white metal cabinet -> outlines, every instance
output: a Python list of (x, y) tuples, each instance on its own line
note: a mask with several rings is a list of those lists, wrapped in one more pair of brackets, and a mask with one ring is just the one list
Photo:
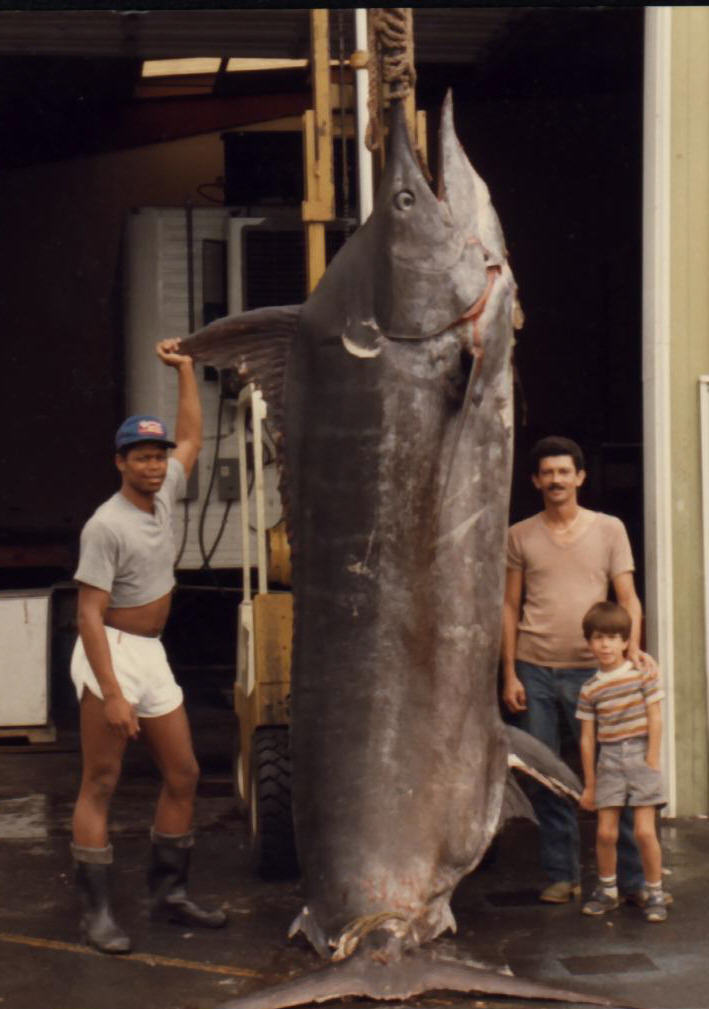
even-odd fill
[(49, 632), (50, 590), (0, 592), (0, 729), (18, 726), (45, 726), (49, 720)]

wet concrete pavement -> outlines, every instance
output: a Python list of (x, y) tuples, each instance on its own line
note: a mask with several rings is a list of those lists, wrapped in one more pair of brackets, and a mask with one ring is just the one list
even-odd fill
[[(251, 873), (245, 822), (239, 815), (230, 784), (235, 721), (227, 705), (201, 704), (191, 709), (196, 748), (203, 772), (197, 808), (198, 841), (194, 851), (190, 890), (205, 903), (221, 904), (229, 913), (229, 927), (213, 933), (148, 921), (144, 879), (152, 809), (159, 781), (141, 744), (131, 745), (113, 811), (112, 838), (115, 850), (116, 915), (133, 939), (134, 952), (126, 957), (106, 957), (81, 946), (68, 847), (72, 805), (80, 772), (75, 718), (65, 719), (54, 747), (0, 746), (0, 1009), (211, 1009), (229, 998), (317, 967), (320, 961), (302, 940), (287, 941), (286, 930), (300, 907), (299, 883), (264, 882)], [(516, 822), (501, 836), (493, 862), (462, 881), (453, 899), (458, 935), (437, 940), (436, 950), (553, 984), (657, 1009), (709, 1009), (709, 966), (708, 957), (709, 883), (705, 869), (709, 821), (696, 819), (665, 822), (661, 831), (669, 885), (676, 898), (667, 923), (648, 926), (638, 909), (627, 906), (601, 920), (581, 916), (578, 905), (546, 906), (537, 903), (536, 892), (541, 883), (536, 854), (536, 827)], [(516, 1000), (439, 993), (407, 1002), (407, 1006), (481, 1007), (530, 1005)], [(592, 819), (583, 822), (586, 893), (592, 885)], [(328, 1004), (370, 1007), (368, 999)]]

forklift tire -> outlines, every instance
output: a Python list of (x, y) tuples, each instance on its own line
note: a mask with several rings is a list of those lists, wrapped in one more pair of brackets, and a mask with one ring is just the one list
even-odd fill
[(295, 877), (299, 872), (295, 846), (291, 806), (291, 763), (289, 749), (289, 736), (287, 727), (266, 727), (255, 730), (251, 758), (251, 799), (250, 818), (252, 853), (255, 870), (265, 879), (283, 879)]

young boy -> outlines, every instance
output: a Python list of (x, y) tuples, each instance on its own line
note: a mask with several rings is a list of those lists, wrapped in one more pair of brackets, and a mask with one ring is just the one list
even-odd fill
[[(598, 811), (596, 848), (599, 882), (591, 898), (582, 908), (583, 914), (599, 916), (619, 907), (616, 871), (618, 828), (620, 814), (627, 801), (634, 813), (634, 834), (640, 851), (646, 882), (647, 895), (643, 911), (648, 922), (661, 922), (667, 918), (666, 897), (662, 892), (661, 851), (655, 828), (655, 808), (665, 805), (659, 768), (661, 733), (660, 701), (663, 696), (657, 673), (638, 671), (625, 657), (631, 630), (631, 619), (625, 608), (606, 600), (593, 605), (583, 619), (583, 633), (598, 664), (598, 671), (588, 679), (581, 689), (576, 715), (581, 721), (580, 747), (584, 778), (584, 788), (580, 801), (582, 808)], [(600, 746), (598, 762), (595, 766), (596, 736)]]

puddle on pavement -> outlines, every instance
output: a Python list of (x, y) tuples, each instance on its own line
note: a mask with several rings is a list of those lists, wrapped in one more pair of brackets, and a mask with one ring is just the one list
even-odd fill
[(42, 840), (46, 840), (48, 836), (48, 797), (43, 794), (35, 794), (22, 797), (0, 800), (0, 839)]

